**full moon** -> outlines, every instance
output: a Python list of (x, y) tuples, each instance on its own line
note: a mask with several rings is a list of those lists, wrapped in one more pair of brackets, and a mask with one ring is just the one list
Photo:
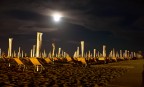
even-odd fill
[(59, 22), (62, 16), (62, 15), (58, 13), (54, 13), (56, 14), (53, 14), (53, 17), (54, 21)]

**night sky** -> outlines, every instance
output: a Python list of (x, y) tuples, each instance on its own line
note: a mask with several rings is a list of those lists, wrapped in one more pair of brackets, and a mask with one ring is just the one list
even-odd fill
[[(30, 49), (32, 48), (32, 45), (36, 44), (36, 34), (38, 31), (43, 33), (43, 42), (42, 50), (45, 49), (48, 53), (51, 49), (51, 44), (53, 41), (56, 45), (56, 48), (61, 47), (65, 51), (72, 55), (77, 48), (77, 46), (80, 46), (80, 41), (83, 40), (85, 41), (85, 47), (86, 51), (91, 50), (91, 51), (95, 48), (101, 51), (102, 49), (102, 45), (107, 45), (107, 51), (113, 48), (117, 50), (124, 50), (126, 49), (132, 51), (136, 51), (140, 50), (144, 51), (144, 0), (134, 0), (136, 1), (128, 0), (0, 0), (0, 48), (7, 53), (8, 43), (8, 38), (10, 37), (14, 38), (13, 41), (13, 50), (17, 51), (19, 46), (21, 46), (23, 50), (30, 53)], [(50, 15), (54, 12), (59, 12), (63, 14), (62, 21), (55, 23)]]

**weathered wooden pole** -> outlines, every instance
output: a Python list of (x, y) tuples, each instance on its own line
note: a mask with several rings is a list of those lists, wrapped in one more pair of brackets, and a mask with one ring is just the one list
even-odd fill
[(106, 47), (107, 46), (103, 45), (103, 56), (105, 59), (106, 55)]
[(96, 58), (96, 49), (94, 49), (93, 52), (94, 52), (93, 57)]
[(37, 32), (37, 39), (36, 52), (36, 57), (40, 57), (40, 51), (42, 43), (42, 37), (43, 33), (39, 32)]
[(13, 38), (9, 38), (9, 46), (8, 53), (8, 57), (12, 57), (12, 44)]
[(77, 51), (76, 52), (78, 58), (79, 56), (79, 47), (77, 47)]
[(81, 57), (84, 57), (84, 41), (81, 41)]
[(33, 55), (32, 53), (33, 57), (35, 57), (35, 53), (36, 45), (33, 45)]
[(61, 54), (61, 48), (59, 48), (58, 51), (58, 57), (62, 56), (61, 55), (60, 52)]

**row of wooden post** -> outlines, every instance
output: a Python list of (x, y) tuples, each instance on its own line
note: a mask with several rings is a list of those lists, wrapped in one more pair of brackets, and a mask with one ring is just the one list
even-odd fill
[[(30, 57), (39, 57), (37, 58), (42, 57), (47, 57), (45, 50), (44, 51), (42, 54), (40, 51), (42, 44), (42, 37), (43, 33), (39, 32), (37, 32), (37, 41), (36, 45), (33, 45), (33, 49), (32, 47), (30, 54)], [(110, 52), (109, 57), (116, 59), (114, 58), (118, 57), (121, 58), (136, 57), (136, 53), (135, 52), (131, 52), (131, 53), (128, 51), (126, 49), (124, 53), (123, 54), (121, 49), (120, 51), (120, 55), (118, 52), (115, 52), (115, 49), (112, 49)], [(18, 52), (17, 56), (14, 50), (14, 53), (12, 53), (12, 44), (13, 38), (9, 38), (9, 42), (8, 53), (7, 57), (9, 58), (12, 57), (19, 57), (17, 58), (23, 57), (28, 55), (22, 51), (24, 50), (21, 51), (21, 50), (20, 46)], [(81, 58), (86, 57), (92, 57), (92, 55), (90, 51), (88, 53), (84, 54), (85, 53), (84, 50), (84, 41), (81, 41), (81, 55), (79, 51), (80, 49), (78, 46), (77, 49), (74, 53), (73, 57), (75, 58), (75, 57), (79, 58), (77, 57), (83, 57)], [(93, 58), (97, 57), (101, 57), (101, 56), (105, 58), (106, 56), (107, 58), (106, 51), (106, 47), (107, 46), (103, 45), (103, 51), (102, 56), (99, 52), (99, 50), (96, 57), (96, 49), (93, 50)], [(58, 50), (58, 54), (57, 52), (56, 57), (61, 57), (61, 55), (65, 57), (66, 57), (66, 52), (62, 51), (62, 50), (60, 47)], [(51, 52), (47, 55), (50, 57), (54, 57), (55, 55), (55, 45), (56, 44), (52, 43), (52, 48), (53, 46), (52, 52)], [(0, 57), (2, 57), (2, 52), (0, 48)], [(62, 52), (62, 55), (61, 53)]]

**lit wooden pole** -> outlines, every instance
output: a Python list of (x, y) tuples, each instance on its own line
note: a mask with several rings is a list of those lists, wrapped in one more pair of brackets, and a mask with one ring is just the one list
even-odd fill
[(93, 56), (91, 52), (90, 57), (91, 59)]
[(48, 55), (49, 58), (53, 58), (52, 57), (51, 51)]
[(33, 57), (35, 57), (35, 53), (36, 45), (33, 45)]
[(131, 58), (135, 57), (134, 56), (132, 51), (131, 54)]
[(33, 57), (32, 53), (33, 53), (31, 48), (30, 57)]
[(116, 58), (119, 58), (119, 54), (120, 53), (116, 52)]
[(52, 50), (52, 55), (53, 65), (54, 63), (54, 57), (55, 53), (54, 55), (55, 51), (55, 47), (54, 43), (52, 43), (53, 51)]
[(47, 57), (46, 56), (46, 51), (44, 50), (43, 54), (43, 58)]
[(19, 59), (20, 57), (20, 52), (21, 48), (19, 46), (18, 57)]
[(9, 38), (9, 50), (8, 54), (9, 52), (8, 57), (12, 57), (12, 44), (13, 38)]
[(109, 57), (112, 58), (113, 52), (111, 49)]
[(136, 52), (135, 51), (133, 55), (134, 55), (135, 58), (136, 56)]
[(106, 57), (106, 47), (107, 46), (103, 45), (103, 57)]
[(124, 57), (122, 55), (122, 50), (120, 50), (120, 58)]
[(58, 50), (58, 57), (60, 57), (61, 49), (60, 47)]
[(80, 61), (85, 65), (85, 68), (87, 66), (86, 59), (84, 57), (84, 41), (81, 41), (81, 58), (77, 60)]
[(23, 58), (24, 57), (24, 53), (22, 49), (21, 57)]
[(77, 54), (77, 52), (75, 50), (73, 57), (74, 58), (76, 58)]
[(76, 52), (78, 58), (79, 56), (79, 47), (77, 47), (77, 54)]
[(43, 33), (39, 32), (37, 32), (37, 39), (36, 52), (36, 57), (40, 57), (40, 50), (42, 43), (42, 37)]
[(9, 47), (8, 49), (8, 53), (7, 57), (9, 57), (10, 53), (9, 52)]
[(88, 53), (86, 51), (85, 56), (86, 59), (88, 57)]
[(62, 57), (64, 57), (64, 51), (62, 49)]
[(113, 58), (115, 58), (115, 49), (113, 47)]
[(39, 57), (44, 58), (44, 52), (40, 52), (41, 56)]
[(91, 56), (91, 54), (89, 50), (88, 53), (88, 60)]
[(95, 59), (96, 55), (96, 49), (93, 50), (94, 52), (93, 58), (94, 57)]
[(52, 57), (54, 57), (55, 50), (55, 46), (53, 42), (52, 44), (53, 49), (52, 52)]
[(97, 57), (100, 57), (100, 52), (98, 50)]
[(58, 54), (56, 52), (56, 57), (58, 57)]
[(130, 58), (130, 53), (131, 52), (127, 51), (127, 56), (129, 60)]
[(125, 58), (129, 57), (127, 55), (127, 50), (125, 50)]
[(66, 52), (64, 52), (64, 59), (66, 56)]
[(126, 52), (122, 51), (122, 57), (125, 58), (125, 53)]
[(27, 56), (26, 52), (25, 54), (24, 54), (26, 58)]
[(16, 57), (16, 52), (14, 50), (14, 57)]
[(81, 41), (81, 57), (84, 57), (84, 41)]

